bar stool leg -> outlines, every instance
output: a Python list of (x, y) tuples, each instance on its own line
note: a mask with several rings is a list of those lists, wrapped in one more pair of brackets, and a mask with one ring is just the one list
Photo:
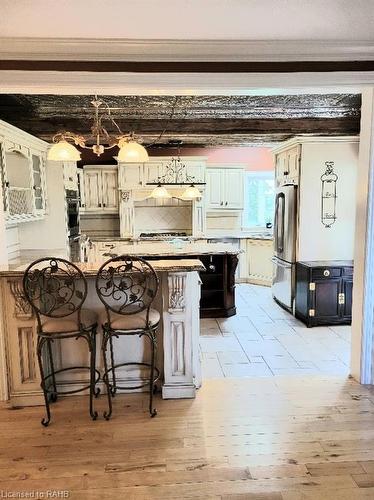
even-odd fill
[(48, 393), (45, 386), (45, 376), (43, 366), (42, 353), (43, 345), (49, 341), (38, 336), (37, 347), (37, 355), (40, 373), (41, 381), (41, 387), (43, 391), (47, 416), (48, 417), (41, 420), (41, 424), (45, 427), (49, 425), (51, 419), (50, 408), (49, 404)]
[(157, 411), (153, 406), (154, 382), (154, 372), (155, 360), (156, 342), (156, 338), (153, 331), (148, 332), (148, 336), (151, 342), (151, 359), (150, 382), (150, 388), (149, 411), (150, 415), (153, 419), (157, 414)]
[(89, 409), (92, 420), (96, 420), (98, 416), (97, 411), (94, 411), (93, 404), (93, 398), (97, 396), (95, 388), (96, 362), (96, 327), (93, 327), (90, 333), (89, 347), (90, 349), (90, 405), (90, 409)]
[(111, 394), (114, 398), (115, 396), (117, 391), (116, 380), (115, 368), (114, 359), (113, 339), (113, 336), (111, 335), (109, 335), (110, 353), (111, 358), (112, 374), (112, 381)]
[(104, 364), (104, 374), (103, 378), (106, 385), (108, 402), (108, 411), (105, 411), (103, 415), (106, 420), (110, 419), (112, 412), (112, 399), (110, 387), (108, 368), (107, 357), (107, 344), (111, 334), (105, 329), (103, 329), (102, 351)]
[(50, 394), (50, 399), (53, 403), (57, 401), (57, 389), (55, 375), (54, 364), (52, 350), (52, 345), (53, 340), (51, 339), (46, 341), (48, 351), (50, 368), (51, 370), (51, 374), (53, 389), (54, 392)]

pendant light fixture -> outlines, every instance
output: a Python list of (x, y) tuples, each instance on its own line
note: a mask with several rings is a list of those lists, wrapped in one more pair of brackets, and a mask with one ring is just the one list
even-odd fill
[(119, 146), (118, 161), (123, 162), (130, 162), (143, 163), (149, 161), (149, 157), (147, 152), (145, 148), (134, 139), (134, 134), (130, 134), (129, 139), (120, 139), (118, 146)]
[(193, 184), (190, 185), (190, 186), (186, 188), (186, 189), (182, 195), (182, 198), (189, 199), (197, 199), (201, 198), (202, 195), (198, 188)]
[(202, 196), (199, 190), (196, 186), (199, 185), (205, 185), (205, 182), (197, 182), (195, 178), (187, 173), (187, 167), (185, 163), (183, 163), (180, 157), (180, 152), (178, 147), (178, 158), (172, 158), (170, 162), (166, 165), (165, 174), (159, 177), (152, 182), (147, 182), (147, 185), (156, 185), (150, 196), (153, 198), (170, 198), (171, 196), (165, 186), (188, 186), (183, 193), (181, 197), (188, 200), (198, 199)]
[(48, 159), (55, 161), (79, 161), (81, 158), (81, 154), (75, 146), (69, 143), (63, 138), (56, 143), (51, 147), (48, 153)]
[(157, 199), (167, 198), (171, 198), (172, 197), (170, 193), (168, 192), (166, 188), (159, 183), (153, 190), (150, 196), (151, 197)]
[[(91, 149), (93, 153), (99, 156), (106, 150), (118, 146), (119, 150), (118, 157), (119, 161), (128, 162), (147, 162), (149, 159), (146, 149), (139, 142), (136, 138), (134, 133), (123, 134), (120, 128), (111, 115), (111, 111), (109, 105), (103, 100), (96, 97), (91, 102), (94, 108), (94, 120), (90, 134), (87, 138), (69, 131), (57, 133), (53, 138), (53, 144), (49, 150), (48, 155), (48, 160), (59, 161), (79, 161), (81, 158), (81, 154), (75, 146), (79, 146), (86, 149)], [(103, 121), (107, 121), (117, 129), (118, 135), (112, 137), (103, 125)], [(86, 145), (87, 142), (93, 145)]]

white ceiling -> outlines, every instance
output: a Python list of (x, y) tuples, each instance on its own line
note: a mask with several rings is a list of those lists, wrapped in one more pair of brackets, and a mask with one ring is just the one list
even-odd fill
[(374, 40), (374, 15), (373, 0), (158, 0), (60, 0), (56, 2), (49, 0), (1, 0), (0, 37), (52, 37), (155, 39), (199, 39), (292, 40)]

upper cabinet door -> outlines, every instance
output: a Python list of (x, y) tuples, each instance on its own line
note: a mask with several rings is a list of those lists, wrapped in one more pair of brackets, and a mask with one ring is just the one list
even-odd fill
[(288, 177), (291, 179), (297, 179), (299, 175), (300, 153), (300, 146), (297, 146), (287, 151), (287, 165)]
[(138, 188), (142, 187), (143, 183), (143, 163), (137, 164), (129, 164), (123, 163), (119, 165), (119, 171), (120, 187), (125, 190)]
[(205, 167), (201, 162), (197, 161), (191, 161), (186, 164), (187, 166), (187, 176), (192, 177), (195, 182), (205, 182)]
[(101, 174), (101, 170), (90, 170), (84, 172), (84, 179), (85, 201), (85, 210), (97, 210), (102, 209), (102, 189)]
[(235, 168), (230, 169), (225, 169), (223, 178), (224, 184), (224, 208), (238, 210), (243, 209), (243, 201), (244, 179), (244, 173), (243, 169)]
[(6, 180), (6, 184), (8, 204), (8, 217), (15, 220), (20, 219), (31, 218), (34, 214), (33, 178), (32, 167), (32, 161), (28, 150), (27, 154), (22, 152), (21, 149), (6, 151), (5, 156)]
[(144, 184), (157, 182), (159, 177), (163, 176), (166, 172), (166, 168), (167, 162), (158, 161), (160, 162), (154, 162), (144, 163)]
[(64, 182), (65, 189), (74, 190), (74, 191), (78, 190), (78, 174), (77, 169), (76, 162), (64, 162), (63, 164)]
[(2, 207), (0, 207), (7, 216), (8, 214), (8, 210), (9, 202), (8, 198), (7, 179), (6, 172), (5, 157), (5, 153), (3, 144), (0, 141), (0, 189), (2, 192)]
[(33, 180), (34, 202), (34, 208), (37, 213), (43, 213), (45, 207), (45, 203), (43, 186), (44, 182), (43, 175), (43, 160), (40, 155), (32, 154), (32, 166)]
[(224, 169), (214, 168), (209, 168), (206, 173), (207, 177), (206, 193), (207, 199), (207, 209), (220, 209), (224, 208), (224, 184), (223, 177)]
[(102, 170), (102, 207), (104, 211), (118, 211), (118, 179), (117, 170)]
[(275, 158), (275, 175), (276, 181), (278, 185), (284, 183), (284, 179), (287, 175), (287, 152), (282, 152), (278, 154), (277, 154)]

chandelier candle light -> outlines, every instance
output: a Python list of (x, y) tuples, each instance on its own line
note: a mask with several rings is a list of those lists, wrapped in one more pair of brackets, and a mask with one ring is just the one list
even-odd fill
[[(69, 131), (57, 133), (53, 138), (54, 143), (51, 147), (48, 153), (48, 159), (55, 161), (79, 161), (81, 158), (81, 154), (75, 146), (80, 146), (81, 148), (90, 149), (99, 157), (105, 150), (118, 146), (119, 147), (118, 160), (124, 162), (145, 162), (149, 160), (148, 154), (146, 150), (139, 142), (133, 132), (127, 134), (123, 134), (120, 128), (111, 115), (110, 109), (107, 103), (103, 100), (98, 99), (96, 95), (94, 99), (91, 103), (94, 107), (94, 122), (91, 128), (91, 133), (87, 138)], [(117, 130), (119, 134), (114, 137), (110, 136), (102, 123), (104, 120), (109, 121)], [(106, 110), (100, 113), (100, 108), (103, 104)], [(86, 146), (86, 142), (94, 143)], [(71, 144), (72, 141), (75, 145)]]

